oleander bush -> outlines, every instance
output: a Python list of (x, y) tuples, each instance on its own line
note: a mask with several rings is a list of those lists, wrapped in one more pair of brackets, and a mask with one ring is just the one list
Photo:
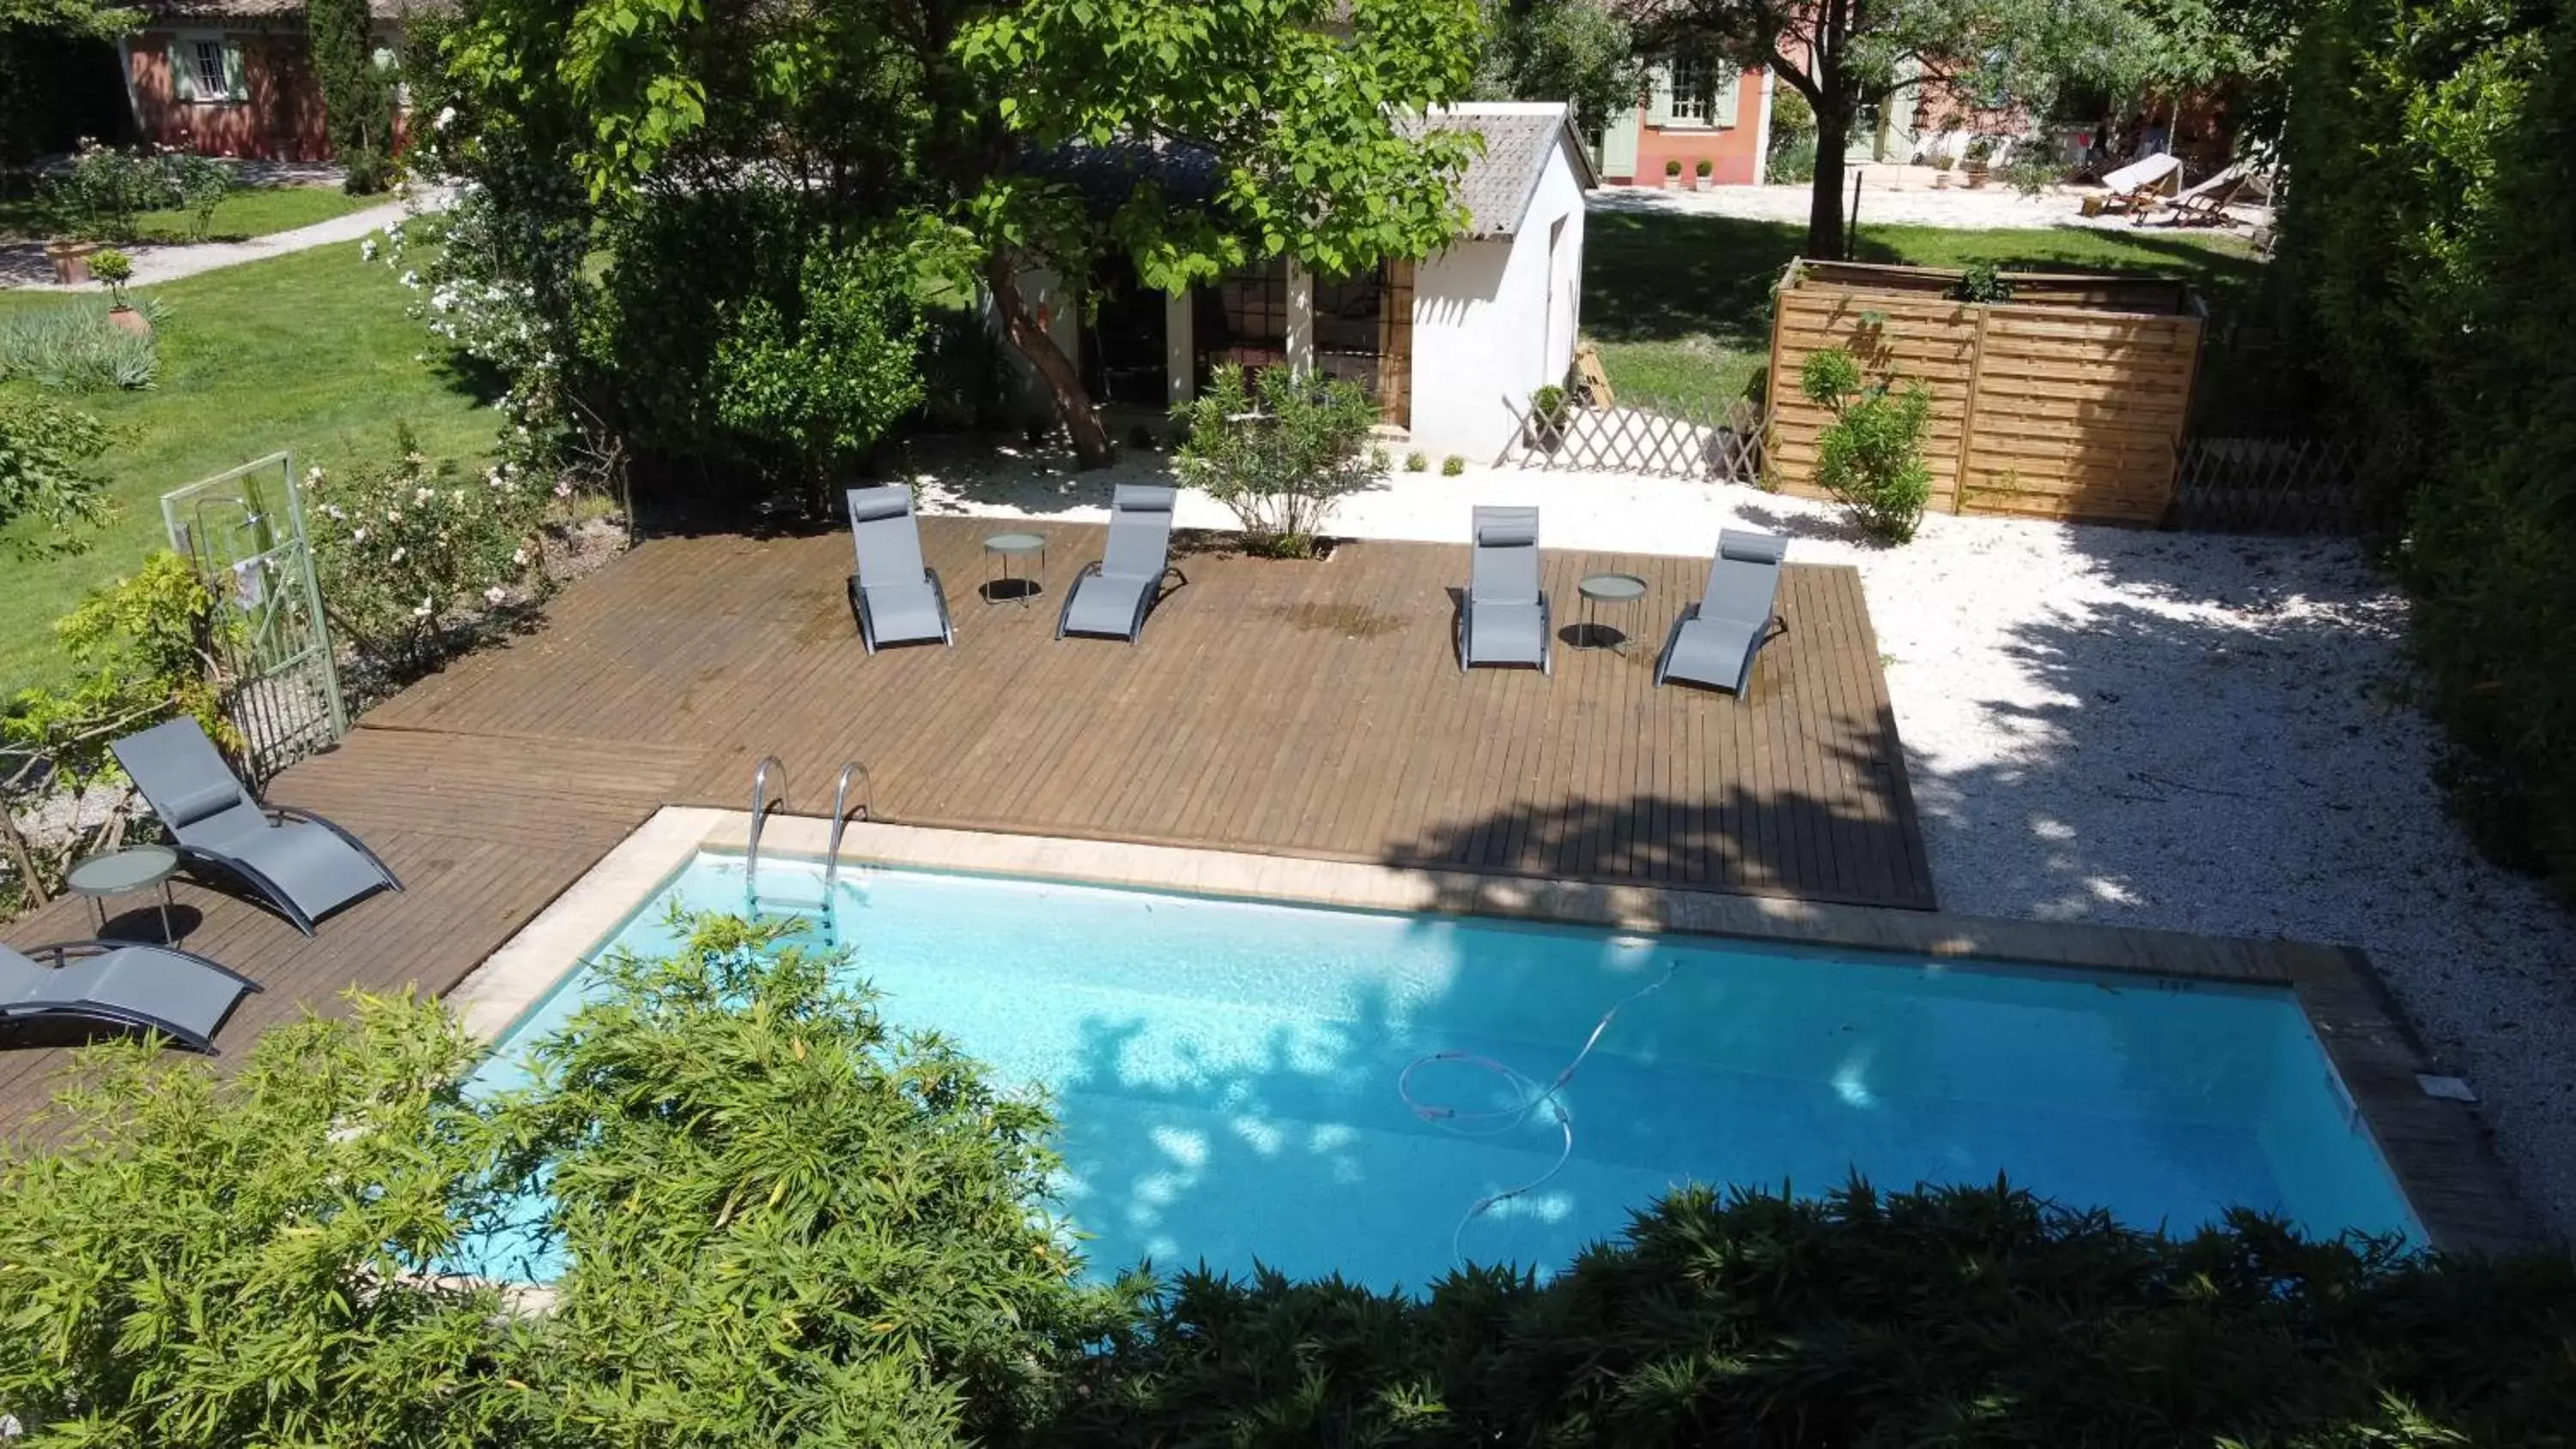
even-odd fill
[(1209, 388), (1174, 411), (1187, 433), (1175, 456), (1175, 470), (1185, 484), (1208, 493), (1235, 513), (1251, 551), (1275, 557), (1309, 557), (1316, 550), (1323, 528), (1340, 499), (1381, 482), (1391, 462), (1384, 449), (1369, 446), (1379, 409), (1364, 389), (1348, 382), (1271, 367), (1249, 380), (1243, 367), (1219, 368)]
[(1838, 501), (1861, 531), (1884, 543), (1904, 543), (1914, 536), (1930, 496), (1933, 478), (1922, 453), (1931, 415), (1931, 396), (1918, 382), (1896, 391), (1895, 379), (1869, 381), (1852, 355), (1837, 347), (1813, 353), (1802, 367), (1800, 383), (1804, 396), (1828, 409), (1834, 418), (1818, 435), (1814, 483)]
[(2576, 11), (2474, 0), (2421, 10), (2389, 0), (2327, 0), (2302, 21), (2284, 150), (2289, 175), (2278, 267), (2299, 301), (2301, 352), (2336, 401), (2323, 426), (2363, 440), (2383, 530), (2414, 600), (2410, 626), (2423, 706), (2446, 730), (2445, 781), (2464, 824), (2496, 859), (2546, 876), (2563, 899), (2576, 901), (2576, 578), (2576, 413), (2571, 403), (2568, 339), (2576, 325), (2576, 194), (2564, 175), (2565, 137), (2576, 133)]

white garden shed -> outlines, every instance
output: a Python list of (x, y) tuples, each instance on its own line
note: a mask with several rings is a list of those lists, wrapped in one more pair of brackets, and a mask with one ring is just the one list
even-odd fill
[[(1445, 108), (1414, 124), (1478, 132), (1485, 144), (1459, 185), (1469, 224), (1451, 247), (1417, 263), (1389, 262), (1358, 278), (1322, 278), (1276, 258), (1180, 294), (1107, 283), (1088, 327), (1056, 295), (1055, 279), (1041, 272), (1022, 277), (1022, 289), (1061, 347), (1077, 359), (1092, 397), (1107, 406), (1164, 409), (1189, 399), (1218, 366), (1288, 366), (1356, 380), (1374, 392), (1387, 426), (1424, 452), (1490, 463), (1504, 452), (1533, 391), (1568, 376), (1579, 325), (1586, 194), (1599, 181), (1563, 103), (1497, 102)], [(1061, 173), (1102, 189), (1116, 187), (1139, 166), (1136, 150), (1096, 152), (1060, 163)], [(1164, 185), (1186, 194), (1191, 161), (1165, 149), (1148, 162)]]

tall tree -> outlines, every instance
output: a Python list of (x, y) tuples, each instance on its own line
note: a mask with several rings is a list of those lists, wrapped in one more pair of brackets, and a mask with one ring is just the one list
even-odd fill
[(312, 61), (323, 102), (327, 135), (353, 194), (382, 189), (392, 144), (392, 101), (390, 81), (376, 62), (370, 0), (307, 0), (307, 23)]
[(1839, 257), (1845, 243), (1842, 203), (1846, 145), (1861, 111), (1916, 83), (1981, 107), (2037, 111), (2072, 84), (2125, 89), (2144, 75), (2152, 32), (2138, 14), (2116, 0), (1620, 0), (1644, 51), (1768, 69), (1809, 103), (1816, 117), (1817, 155), (1806, 249), (1811, 256)]
[(1638, 104), (1644, 72), (1628, 22), (1609, 0), (1485, 0), (1489, 36), (1474, 86), (1479, 100), (1559, 100), (1570, 103), (1578, 125), (1586, 132), (1600, 131), (1615, 115)]
[[(1081, 296), (1102, 257), (1124, 252), (1147, 287), (1174, 290), (1249, 262), (1287, 257), (1326, 277), (1361, 272), (1388, 258), (1421, 258), (1455, 238), (1464, 216), (1452, 193), (1474, 143), (1460, 133), (1407, 126), (1405, 119), (1466, 96), (1479, 52), (1483, 25), (1476, 0), (1250, 0), (1218, 5), (1172, 0), (1031, 0), (986, 14), (962, 32), (956, 51), (1004, 120), (967, 213), (987, 244), (986, 278), (1012, 341), (1043, 377), (1086, 462), (1106, 461), (1110, 450), (1073, 367), (1027, 310), (1013, 281), (1030, 265), (1044, 265)], [(1024, 162), (1079, 147), (1119, 147), (1129, 157), (1193, 155), (1213, 172), (1205, 198), (1178, 197), (1148, 162), (1106, 215), (1076, 187)]]
[[(701, 0), (480, 0), (450, 50), (473, 124), (521, 133), (560, 149), (597, 204), (614, 212), (789, 172), (805, 223), (840, 229), (904, 213), (946, 220), (977, 244), (978, 270), (1008, 337), (1046, 386), (1085, 461), (1106, 462), (1111, 449), (1073, 366), (1012, 284), (1034, 267), (1053, 272), (1073, 298), (1085, 297), (1104, 258), (1127, 256), (1148, 287), (1181, 287), (1250, 261), (1288, 256), (1325, 275), (1437, 249), (1462, 219), (1452, 192), (1473, 142), (1406, 124), (1405, 117), (1466, 96), (1482, 40), (1476, 0), (877, 0), (736, 6)], [(1184, 153), (1208, 180), (1205, 196), (1177, 197), (1144, 165), (1123, 197), (1089, 194), (1047, 161), (1084, 146), (1146, 158)]]
[(146, 13), (139, 7), (125, 7), (94, 0), (0, 0), (0, 38), (15, 30), (46, 30), (79, 37), (113, 38), (139, 27)]

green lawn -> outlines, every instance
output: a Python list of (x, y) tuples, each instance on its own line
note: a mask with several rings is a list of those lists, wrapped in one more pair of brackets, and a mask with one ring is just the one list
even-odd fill
[[(385, 267), (361, 264), (354, 244), (328, 247), (135, 291), (166, 303), (160, 382), (150, 390), (53, 396), (97, 414), (120, 432), (120, 440), (103, 461), (120, 514), (85, 553), (62, 559), (0, 563), (0, 699), (22, 687), (58, 681), (65, 666), (49, 627), (88, 587), (118, 575), (165, 541), (159, 494), (278, 449), (292, 449), (299, 467), (391, 455), (393, 423), (408, 420), (427, 454), (483, 466), (499, 417), (439, 365), (415, 359), (436, 352), (426, 332), (403, 311), (411, 297)], [(0, 312), (60, 306), (60, 294), (0, 293)]]
[[(1670, 213), (1601, 210), (1586, 218), (1584, 334), (1598, 346), (1614, 389), (1622, 401), (1660, 402), (1709, 416), (1742, 393), (1767, 361), (1772, 289), (1805, 238), (1803, 225)], [(1976, 230), (1863, 225), (1856, 260), (1938, 266), (1989, 262), (2015, 269), (2096, 270), (2155, 273), (2192, 279), (2220, 313), (2250, 290), (2263, 265), (2242, 242), (2219, 236), (2159, 230)]]
[[(351, 196), (334, 187), (284, 186), (236, 191), (219, 202), (210, 220), (208, 240), (239, 240), (288, 230), (330, 219), (385, 201), (383, 196)], [(0, 240), (55, 237), (72, 234), (77, 228), (73, 217), (47, 199), (0, 200)], [(188, 214), (171, 209), (137, 213), (138, 242), (184, 242), (190, 240)]]

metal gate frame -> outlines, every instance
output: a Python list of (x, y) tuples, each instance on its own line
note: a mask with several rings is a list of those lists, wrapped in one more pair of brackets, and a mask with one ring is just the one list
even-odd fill
[[(226, 707), (244, 737), (247, 768), (262, 783), (296, 758), (339, 741), (349, 728), (333, 647), (315, 573), (291, 451), (282, 450), (166, 493), (160, 502), (172, 549), (188, 559), (218, 604), (247, 616), (241, 628), (219, 631), (229, 672)], [(311, 695), (319, 693), (323, 708), (310, 710)]]

